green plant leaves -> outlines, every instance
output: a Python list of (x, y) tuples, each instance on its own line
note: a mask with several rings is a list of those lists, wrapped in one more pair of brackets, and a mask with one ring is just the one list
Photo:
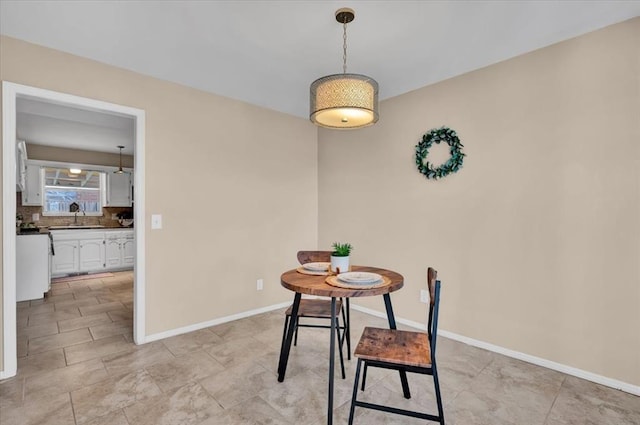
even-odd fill
[(349, 256), (351, 251), (353, 248), (351, 244), (347, 243), (342, 243), (334, 242), (332, 245), (333, 250), (332, 255), (337, 256), (346, 257), (344, 256)]

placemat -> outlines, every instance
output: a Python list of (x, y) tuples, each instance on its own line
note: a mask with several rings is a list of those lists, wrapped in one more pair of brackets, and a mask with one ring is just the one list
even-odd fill
[(324, 281), (330, 285), (342, 288), (349, 289), (371, 289), (380, 287), (391, 284), (391, 280), (386, 276), (382, 276), (382, 280), (375, 282), (367, 284), (356, 284), (339, 281), (338, 276), (329, 276)]
[(302, 274), (320, 276), (329, 276), (331, 273), (328, 271), (316, 271), (308, 270), (302, 267), (297, 267), (296, 271)]

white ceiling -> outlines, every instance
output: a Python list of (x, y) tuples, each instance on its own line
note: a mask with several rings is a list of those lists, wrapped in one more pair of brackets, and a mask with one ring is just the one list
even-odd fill
[(119, 153), (118, 145), (124, 146), (122, 153), (132, 155), (134, 151), (135, 129), (135, 122), (133, 118), (99, 112), (28, 98), (18, 98), (17, 105), (16, 135), (19, 140), (24, 140), (32, 144), (114, 153)]
[(369, 75), (380, 83), (380, 99), (392, 97), (438, 81), (476, 69), (624, 20), (640, 15), (640, 1), (348, 1), (75, 1), (24, 1), (2, 0), (0, 4), (0, 33), (160, 78), (302, 117), (308, 117), (309, 84), (319, 76), (342, 72), (342, 26), (335, 22), (334, 11), (341, 7), (352, 7), (356, 12), (356, 20), (348, 26), (348, 71)]

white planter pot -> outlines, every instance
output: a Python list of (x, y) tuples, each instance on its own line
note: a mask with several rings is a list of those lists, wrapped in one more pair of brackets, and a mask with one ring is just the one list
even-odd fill
[(342, 257), (332, 255), (331, 258), (331, 271), (333, 272), (337, 272), (339, 268), (340, 273), (348, 272), (349, 270), (349, 261), (350, 257), (348, 256), (340, 256)]

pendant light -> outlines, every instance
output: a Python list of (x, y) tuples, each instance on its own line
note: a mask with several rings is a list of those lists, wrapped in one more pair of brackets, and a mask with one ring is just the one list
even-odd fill
[(347, 73), (347, 24), (355, 19), (354, 10), (347, 8), (341, 8), (335, 12), (336, 21), (343, 25), (343, 73), (330, 75), (319, 78), (312, 83), (310, 89), (310, 119), (314, 124), (323, 127), (342, 129), (350, 129), (364, 127), (376, 123), (379, 117), (378, 110), (378, 83), (370, 77), (359, 74)]
[(122, 166), (122, 149), (125, 147), (121, 145), (117, 146), (119, 149), (119, 170), (113, 172), (116, 174), (123, 174), (124, 172)]

